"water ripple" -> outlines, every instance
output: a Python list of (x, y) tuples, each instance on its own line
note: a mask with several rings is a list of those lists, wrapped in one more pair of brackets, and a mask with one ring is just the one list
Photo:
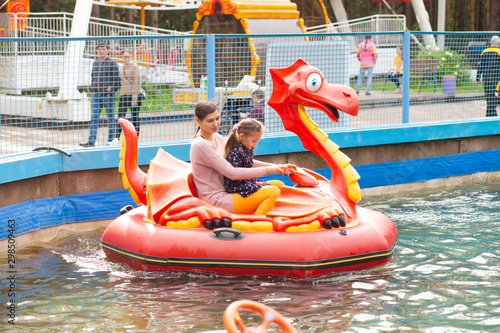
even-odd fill
[[(344, 273), (302, 281), (284, 278), (226, 277), (207, 275), (132, 271), (125, 265), (107, 260), (100, 246), (101, 230), (85, 234), (65, 233), (49, 245), (30, 248), (19, 252), (17, 289), (18, 313), (16, 332), (90, 331), (107, 332), (123, 331), (132, 332), (200, 332), (222, 328), (222, 312), (232, 301), (244, 298), (259, 301), (278, 310), (302, 332), (494, 332), (500, 325), (500, 195), (498, 186), (459, 188), (447, 191), (363, 200), (363, 206), (383, 212), (395, 221), (400, 234), (395, 256), (389, 264), (364, 271)], [(244, 320), (260, 323), (260, 316), (245, 312)], [(8, 288), (6, 279), (1, 279), (2, 296)]]

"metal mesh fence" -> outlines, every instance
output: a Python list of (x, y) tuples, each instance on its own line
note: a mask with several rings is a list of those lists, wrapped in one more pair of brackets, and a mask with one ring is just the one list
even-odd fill
[[(130, 51), (133, 61), (139, 66), (141, 86), (146, 96), (140, 107), (140, 143), (185, 140), (192, 138), (195, 128), (192, 116), (194, 104), (204, 99), (212, 99), (219, 105), (223, 120), (221, 133), (225, 133), (246, 112), (252, 107), (252, 92), (257, 89), (264, 90), (266, 102), (273, 91), (269, 68), (290, 66), (299, 58), (320, 69), (329, 83), (349, 85), (357, 90), (361, 64), (356, 55), (366, 33), (309, 33), (289, 35), (188, 35), (124, 36), (74, 39), (62, 38), (0, 38), (0, 110), (1, 116), (0, 139), (0, 155), (28, 152), (38, 147), (50, 146), (62, 149), (72, 149), (89, 140), (92, 109), (91, 72), (97, 57), (96, 48), (103, 40), (110, 46), (109, 55), (121, 68), (124, 64), (123, 51)], [(360, 110), (357, 117), (342, 115), (337, 123), (333, 123), (318, 110), (306, 110), (323, 129), (351, 128), (476, 118), (486, 116), (486, 103), (483, 84), (475, 85), (479, 55), (489, 44), (492, 34), (406, 33), (373, 33), (377, 57), (372, 70), (371, 87), (366, 76), (361, 80), (359, 88)], [(107, 108), (101, 111), (95, 146), (104, 146), (109, 141), (108, 122), (115, 118), (119, 110), (120, 91), (113, 95), (109, 112), (115, 116), (107, 117)], [(283, 131), (280, 119), (273, 109), (266, 106), (265, 113), (266, 133), (275, 133)], [(131, 118), (131, 109), (127, 109), (127, 118)], [(376, 40), (384, 40), (379, 46)]]

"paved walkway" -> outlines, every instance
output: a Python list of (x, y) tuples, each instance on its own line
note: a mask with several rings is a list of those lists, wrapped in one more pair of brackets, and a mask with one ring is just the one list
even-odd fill
[[(72, 124), (71, 126), (61, 123), (37, 121), (37, 128), (27, 126), (26, 122), (14, 124), (6, 124), (3, 118), (0, 128), (0, 156), (17, 153), (29, 152), (38, 147), (50, 146), (65, 149), (79, 148), (78, 143), (87, 141), (89, 132), (88, 124)], [(443, 94), (425, 94), (411, 93), (410, 122), (427, 122), (477, 118), (485, 117), (486, 104), (485, 100), (480, 98), (482, 94), (466, 94), (451, 98)], [(402, 93), (373, 91), (369, 97), (360, 92), (360, 110), (357, 117), (351, 117), (349, 121), (349, 127), (358, 127), (402, 124)], [(168, 117), (164, 114), (160, 120), (157, 114), (143, 114), (145, 122), (141, 127), (140, 143), (180, 140), (190, 140), (193, 136), (195, 129), (195, 124), (191, 116), (192, 110), (176, 112), (176, 117)], [(97, 146), (106, 146), (107, 134), (107, 126), (101, 126), (98, 132)]]
[[(486, 112), (486, 102), (482, 97), (482, 93), (461, 94), (452, 99), (448, 95), (439, 93), (410, 93), (410, 102), (409, 119), (410, 123), (423, 122), (446, 121), (453, 120), (477, 118), (484, 117)], [(402, 92), (390, 92), (372, 91), (370, 96), (366, 96), (363, 91), (359, 95), (360, 105), (360, 109), (357, 117), (350, 117), (349, 127), (357, 127), (402, 124)]]

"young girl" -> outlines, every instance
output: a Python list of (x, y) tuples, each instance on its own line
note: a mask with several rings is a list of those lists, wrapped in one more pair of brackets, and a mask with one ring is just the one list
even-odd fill
[[(224, 139), (218, 132), (221, 121), (220, 113), (216, 104), (208, 101), (204, 101), (197, 104), (195, 108), (195, 121), (199, 125), (191, 145), (190, 156), (193, 178), (199, 198), (234, 213), (251, 213), (257, 209), (261, 202), (257, 201), (254, 205), (253, 209), (243, 206), (239, 194), (226, 192), (224, 188), (224, 177), (234, 180), (239, 180), (258, 177), (267, 174), (278, 173), (287, 174), (289, 168), (293, 168), (293, 165), (277, 165), (254, 160), (254, 164), (252, 168), (235, 168), (223, 157)], [(258, 211), (260, 214), (263, 210)]]
[[(234, 193), (233, 198), (233, 205), (239, 207), (239, 211), (246, 213), (250, 213), (254, 211), (256, 215), (264, 215), (273, 209), (276, 201), (280, 194), (280, 189), (284, 182), (276, 180), (269, 182), (263, 182), (254, 178), (239, 180), (233, 180), (224, 176), (224, 187), (227, 192)], [(234, 167), (252, 168), (254, 164), (253, 155), (253, 149), (257, 144), (264, 132), (264, 127), (262, 123), (256, 119), (248, 118), (235, 125), (228, 135), (224, 152), (224, 156), (229, 162)]]

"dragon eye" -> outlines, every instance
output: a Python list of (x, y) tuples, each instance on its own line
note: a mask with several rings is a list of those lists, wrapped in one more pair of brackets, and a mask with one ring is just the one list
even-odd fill
[(321, 87), (322, 81), (322, 77), (317, 73), (313, 73), (309, 75), (307, 79), (306, 84), (307, 89), (311, 92), (315, 92)]

